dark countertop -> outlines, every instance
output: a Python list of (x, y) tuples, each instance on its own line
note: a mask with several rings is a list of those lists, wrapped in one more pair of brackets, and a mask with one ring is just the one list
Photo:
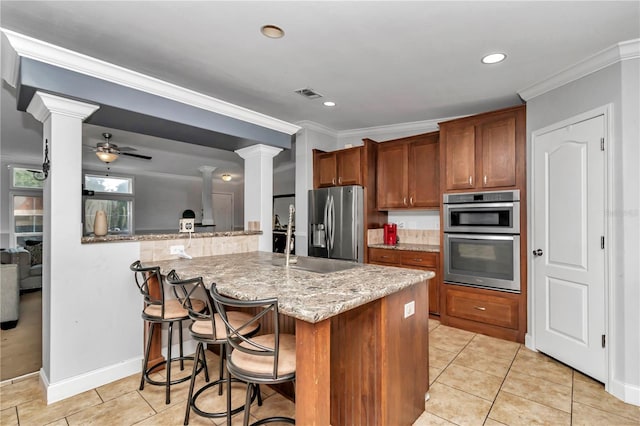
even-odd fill
[(426, 252), (440, 252), (440, 246), (438, 245), (419, 244), (407, 243), (399, 243), (393, 246), (382, 244), (369, 244), (368, 248), (377, 248), (393, 250), (419, 251)]

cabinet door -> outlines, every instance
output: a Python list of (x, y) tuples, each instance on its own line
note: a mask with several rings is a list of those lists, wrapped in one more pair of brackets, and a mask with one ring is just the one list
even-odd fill
[(407, 182), (407, 143), (381, 143), (378, 148), (377, 169), (377, 209), (382, 210), (392, 208), (401, 208), (408, 207)]
[(409, 145), (408, 168), (409, 203), (410, 207), (439, 207), (440, 203), (439, 159), (439, 145), (437, 136), (431, 136), (427, 140), (414, 142)]
[(475, 141), (475, 128), (472, 124), (467, 126), (456, 126), (446, 129), (445, 156), (445, 175), (446, 189), (474, 189), (476, 184), (475, 155), (476, 146)]
[(516, 120), (514, 115), (506, 118), (487, 123), (482, 124), (480, 128), (482, 144), (482, 187), (487, 188), (510, 186), (516, 186)]
[(316, 160), (317, 170), (314, 170), (318, 177), (318, 187), (327, 187), (337, 185), (337, 162), (335, 153), (318, 153)]
[(361, 172), (361, 155), (362, 149), (358, 147), (336, 152), (337, 170), (337, 185), (362, 185)]
[(403, 251), (401, 252), (401, 261), (403, 266), (408, 268), (423, 269), (436, 273), (435, 275), (429, 282), (429, 313), (431, 314), (440, 315), (440, 275), (438, 271), (439, 269), (439, 253), (431, 252)]

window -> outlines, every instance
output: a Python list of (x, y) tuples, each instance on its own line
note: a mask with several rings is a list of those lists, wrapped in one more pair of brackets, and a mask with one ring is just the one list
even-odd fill
[(37, 168), (29, 169), (24, 167), (20, 167), (12, 166), (11, 168), (12, 188), (29, 189), (42, 189), (44, 186), (44, 180), (37, 180), (36, 176), (42, 173), (41, 169)]
[(26, 241), (42, 241), (43, 223), (43, 199), (42, 195), (13, 194), (13, 219), (14, 226), (13, 231), (16, 245), (21, 246), (27, 246)]
[(83, 211), (84, 235), (91, 235), (93, 232), (93, 225), (97, 211), (101, 210), (105, 212), (107, 218), (108, 234), (133, 234), (133, 204), (134, 198), (133, 181), (133, 177), (111, 176), (103, 176), (91, 174), (84, 174), (84, 189), (86, 194), (83, 198)]

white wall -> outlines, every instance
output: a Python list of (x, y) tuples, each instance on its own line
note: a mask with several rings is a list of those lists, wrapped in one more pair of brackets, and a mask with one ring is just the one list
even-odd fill
[[(613, 394), (626, 401), (640, 405), (640, 335), (638, 328), (640, 317), (638, 306), (640, 302), (640, 228), (639, 224), (640, 188), (639, 182), (640, 146), (639, 104), (640, 58), (623, 61), (529, 100), (527, 106), (527, 152), (531, 152), (530, 134), (536, 130), (604, 105), (612, 104), (613, 127), (611, 131), (612, 137), (608, 151), (610, 170), (609, 194), (611, 210), (607, 214), (612, 223), (608, 248), (611, 260), (609, 282), (612, 297), (609, 328), (612, 333), (608, 340), (611, 344), (609, 353), (612, 358), (609, 389)], [(529, 321), (529, 334), (531, 331), (531, 321)]]

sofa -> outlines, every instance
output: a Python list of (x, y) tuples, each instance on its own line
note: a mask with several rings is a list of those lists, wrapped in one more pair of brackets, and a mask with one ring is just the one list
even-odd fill
[[(19, 290), (22, 291), (42, 288), (42, 264), (33, 262), (36, 258), (31, 256), (34, 248), (30, 248), (32, 252), (22, 247), (6, 249), (0, 252), (0, 263), (5, 264), (16, 264), (18, 271)], [(42, 262), (39, 258), (36, 260)]]
[(18, 265), (14, 264), (2, 264), (0, 267), (0, 329), (5, 330), (16, 327), (19, 317), (19, 305), (20, 299), (18, 279)]

